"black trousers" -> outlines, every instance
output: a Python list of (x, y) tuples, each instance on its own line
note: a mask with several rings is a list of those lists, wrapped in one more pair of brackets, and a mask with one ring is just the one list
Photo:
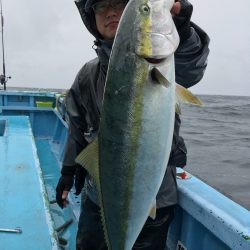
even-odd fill
[[(97, 205), (87, 198), (82, 204), (81, 212), (79, 220), (77, 236), (76, 241), (76, 250), (106, 250), (108, 249), (105, 242), (101, 221), (99, 208)], [(164, 250), (166, 245), (166, 240), (169, 226), (174, 216), (174, 206), (159, 208), (157, 211), (155, 220), (148, 218), (132, 249), (134, 250)]]

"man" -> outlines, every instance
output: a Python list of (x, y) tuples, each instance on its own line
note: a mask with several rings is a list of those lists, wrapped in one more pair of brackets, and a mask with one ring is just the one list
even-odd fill
[[(105, 81), (110, 54), (113, 42), (121, 15), (128, 1), (124, 0), (79, 0), (76, 4), (80, 12), (83, 21), (86, 27), (96, 39), (95, 44), (95, 49), (98, 57), (84, 65), (78, 74), (73, 85), (69, 91), (66, 100), (66, 106), (70, 121), (69, 128), (69, 135), (65, 150), (65, 154), (61, 173), (62, 175), (57, 186), (57, 202), (62, 208), (67, 206), (67, 196), (72, 187), (75, 179), (76, 194), (79, 195), (84, 184), (86, 188), (82, 201), (77, 236), (77, 249), (107, 249), (104, 239), (100, 217), (96, 188), (91, 178), (83, 168), (75, 163), (76, 156), (94, 139), (98, 131), (100, 114)], [(155, 220), (148, 218), (133, 248), (134, 249), (142, 249), (163, 250), (165, 247), (167, 234), (169, 225), (173, 218), (174, 211), (174, 207), (177, 202), (176, 171), (176, 166), (183, 167), (186, 165), (186, 148), (183, 139), (179, 136), (180, 118), (176, 114), (174, 135), (172, 149), (166, 173), (156, 199), (157, 209)], [(186, 0), (175, 1), (172, 11), (177, 29), (180, 36), (180, 44), (175, 54), (176, 78), (176, 82), (186, 87), (194, 86), (203, 76), (206, 66), (206, 62), (209, 51), (208, 49), (209, 39), (205, 32), (196, 25), (190, 21), (192, 10), (192, 5)]]

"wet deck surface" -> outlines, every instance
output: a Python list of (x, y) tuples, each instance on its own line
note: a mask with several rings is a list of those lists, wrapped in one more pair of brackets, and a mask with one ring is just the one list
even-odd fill
[(56, 241), (53, 235), (53, 230), (50, 213), (47, 207), (47, 202), (41, 175), (41, 170), (37, 156), (35, 144), (28, 117), (22, 116), (15, 116), (11, 117), (0, 117), (1, 120), (7, 120), (7, 127), (3, 136), (0, 136), (0, 181), (1, 185), (0, 194), (0, 228), (14, 228), (19, 227), (23, 230), (21, 234), (9, 233), (0, 232), (0, 250), (15, 249), (19, 249), (23, 250), (32, 249), (58, 249)]
[[(43, 176), (50, 202), (56, 199), (56, 195), (55, 191), (56, 189), (57, 183), (60, 177), (60, 167), (54, 153), (52, 149), (53, 145), (51, 145), (51, 140), (44, 138), (36, 138), (35, 140), (38, 154), (41, 166), (43, 172)], [(77, 223), (71, 207), (69, 207), (62, 209), (55, 203), (50, 205), (50, 208), (52, 213), (55, 226), (57, 228), (64, 224), (67, 221), (73, 219), (74, 221), (66, 230), (62, 230), (57, 236), (65, 238), (68, 242), (67, 246), (64, 246), (64, 249), (75, 249), (75, 244), (76, 244), (75, 240), (77, 227)]]

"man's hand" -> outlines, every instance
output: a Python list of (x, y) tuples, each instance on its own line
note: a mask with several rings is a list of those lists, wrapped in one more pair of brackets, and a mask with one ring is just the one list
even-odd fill
[(181, 9), (181, 4), (179, 0), (175, 0), (175, 2), (171, 10), (172, 17), (173, 16), (174, 16), (180, 13)]
[(193, 7), (191, 3), (187, 0), (175, 0), (175, 2), (171, 10), (171, 11), (175, 25), (177, 29), (178, 33), (180, 37), (180, 44), (190, 37), (191, 33), (191, 27), (190, 22), (193, 10)]
[(74, 176), (66, 176), (62, 175), (60, 178), (56, 188), (56, 199), (57, 203), (61, 208), (65, 208), (68, 204), (69, 202), (67, 199), (68, 194), (70, 190), (73, 186), (74, 182)]

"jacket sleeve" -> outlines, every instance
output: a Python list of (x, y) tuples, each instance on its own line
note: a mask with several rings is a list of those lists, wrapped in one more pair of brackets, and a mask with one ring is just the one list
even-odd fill
[[(204, 74), (205, 70), (207, 66), (207, 60), (209, 52), (209, 47), (208, 49), (210, 39), (206, 33), (202, 29), (192, 22), (190, 22), (190, 33), (185, 32), (185, 35), (190, 34), (186, 39), (182, 39), (180, 44), (175, 54), (175, 62), (176, 82), (187, 88), (192, 86), (199, 82), (202, 78)], [(176, 113), (175, 122), (175, 126), (173, 140), (172, 149), (169, 161), (169, 164), (180, 167), (185, 167), (187, 160), (187, 149), (184, 142), (183, 138), (179, 135), (179, 131), (181, 123), (180, 117)]]
[(83, 83), (84, 85), (83, 78), (80, 76), (84, 73), (85, 67), (83, 67), (78, 74), (75, 80), (66, 97), (66, 109), (69, 119), (69, 125), (67, 142), (66, 143), (64, 157), (61, 171), (62, 175), (74, 175), (77, 165), (75, 162), (76, 157), (81, 151), (88, 144), (84, 137), (84, 131), (86, 131), (87, 125), (85, 121), (86, 110), (81, 99), (81, 90)]
[(192, 22), (191, 23), (190, 37), (181, 43), (175, 53), (175, 64), (176, 78), (176, 82), (187, 88), (192, 86), (199, 82), (202, 78), (204, 74), (205, 70), (207, 66), (207, 59), (209, 52), (209, 47), (208, 49), (210, 39), (206, 33), (198, 26)]

